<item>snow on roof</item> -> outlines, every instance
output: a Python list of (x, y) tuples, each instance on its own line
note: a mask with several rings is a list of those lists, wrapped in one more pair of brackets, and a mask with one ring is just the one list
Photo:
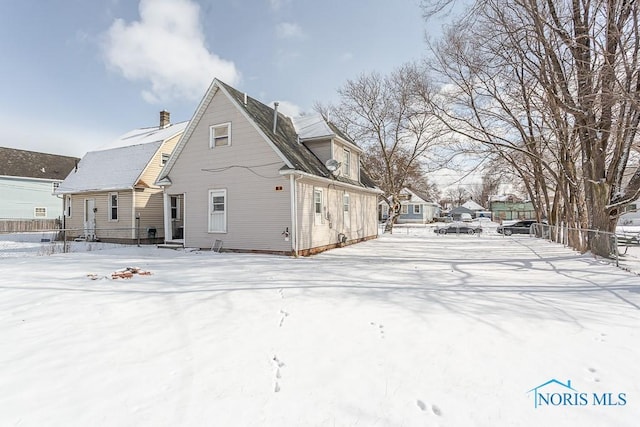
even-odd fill
[(93, 191), (109, 191), (127, 189), (131, 189), (135, 184), (144, 169), (151, 160), (156, 152), (161, 147), (163, 140), (149, 143), (98, 151), (89, 152), (79, 161), (77, 169), (72, 170), (67, 177), (56, 190), (57, 194), (86, 192)]
[(59, 194), (95, 191), (109, 191), (133, 188), (142, 172), (165, 140), (169, 139), (183, 132), (187, 126), (189, 122), (185, 121), (162, 128), (158, 127), (136, 129), (125, 134), (116, 140), (96, 151), (87, 153), (80, 161), (77, 168), (71, 171), (55, 192)]
[(295, 129), (301, 139), (316, 139), (326, 137), (331, 137), (335, 136), (335, 132), (331, 129), (325, 120), (318, 113), (313, 115), (299, 116), (291, 119)]
[(472, 200), (468, 200), (470, 201), (465, 202), (462, 206), (468, 209), (475, 211), (480, 210), (484, 210), (485, 208), (480, 205)]
[(99, 151), (122, 147), (161, 141), (166, 140), (184, 131), (189, 123), (187, 120), (176, 124), (172, 124), (164, 128), (157, 127), (144, 128), (136, 129), (126, 133), (110, 143), (98, 149)]

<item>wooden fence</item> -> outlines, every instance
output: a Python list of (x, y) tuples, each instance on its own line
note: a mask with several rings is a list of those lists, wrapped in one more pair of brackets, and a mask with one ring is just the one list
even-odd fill
[(21, 220), (16, 220), (0, 219), (0, 233), (29, 232), (33, 232), (49, 230), (61, 229), (61, 224), (59, 219), (43, 219)]

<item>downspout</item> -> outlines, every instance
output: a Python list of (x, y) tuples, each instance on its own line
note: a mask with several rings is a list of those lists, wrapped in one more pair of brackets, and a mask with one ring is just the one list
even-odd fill
[(133, 226), (132, 239), (136, 239), (138, 237), (137, 234), (139, 233), (138, 226), (136, 219), (136, 196), (135, 185), (131, 187), (132, 195), (132, 222)]
[(298, 257), (299, 245), (298, 247), (297, 212), (297, 183), (293, 173), (290, 175), (291, 213), (291, 243), (293, 255), (294, 257)]

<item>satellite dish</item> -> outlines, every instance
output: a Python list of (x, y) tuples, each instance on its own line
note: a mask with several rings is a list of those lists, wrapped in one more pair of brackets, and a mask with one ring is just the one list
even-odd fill
[(335, 172), (340, 167), (340, 163), (334, 159), (330, 159), (325, 162), (325, 164), (326, 168), (331, 172)]

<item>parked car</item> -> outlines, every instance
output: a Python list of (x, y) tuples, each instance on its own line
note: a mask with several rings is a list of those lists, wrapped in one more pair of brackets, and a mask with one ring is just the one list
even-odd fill
[(478, 234), (482, 232), (481, 226), (475, 224), (460, 222), (454, 222), (445, 226), (437, 227), (434, 231), (439, 234), (468, 234), (472, 235), (474, 234)]
[(507, 236), (514, 234), (530, 234), (531, 226), (538, 222), (535, 220), (520, 220), (508, 225), (504, 224), (497, 227), (496, 231)]

